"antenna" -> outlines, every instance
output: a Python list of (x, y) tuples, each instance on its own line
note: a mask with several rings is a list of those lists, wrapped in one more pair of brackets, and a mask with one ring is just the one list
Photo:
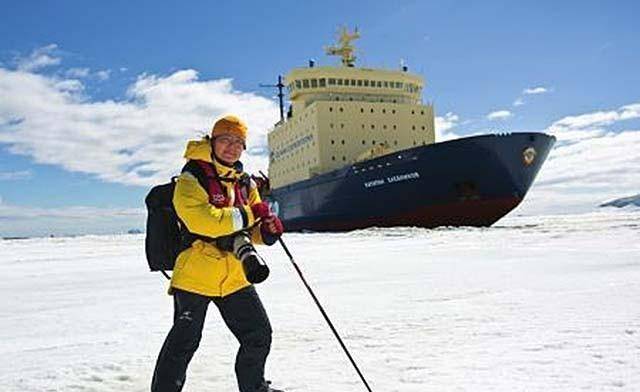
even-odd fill
[(340, 56), (343, 65), (349, 67), (354, 67), (356, 58), (354, 54), (355, 48), (351, 42), (361, 37), (356, 26), (354, 33), (349, 33), (346, 27), (342, 27), (338, 33), (338, 44), (334, 46), (324, 47), (326, 54)]
[(278, 83), (274, 85), (268, 84), (259, 84), (259, 87), (270, 87), (272, 88), (277, 87), (278, 89), (279, 104), (280, 116), (280, 122), (284, 122), (284, 95), (283, 90), (284, 86), (281, 75), (278, 75)]

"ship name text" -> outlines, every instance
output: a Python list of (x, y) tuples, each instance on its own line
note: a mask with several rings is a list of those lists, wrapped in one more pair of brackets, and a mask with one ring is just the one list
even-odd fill
[(313, 139), (313, 135), (306, 135), (281, 149), (273, 152), (272, 155), (272, 159), (278, 159), (284, 155), (305, 145), (310, 143)]
[(387, 184), (406, 181), (411, 180), (419, 179), (420, 177), (419, 172), (413, 172), (409, 173), (406, 173), (383, 178), (376, 179), (364, 182), (364, 188), (371, 188)]

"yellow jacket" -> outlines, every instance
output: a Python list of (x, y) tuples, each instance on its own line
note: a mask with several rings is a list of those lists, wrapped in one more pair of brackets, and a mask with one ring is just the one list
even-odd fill
[[(209, 195), (192, 174), (185, 172), (177, 178), (173, 199), (173, 204), (178, 216), (191, 233), (214, 238), (227, 235), (252, 226), (255, 222), (250, 206), (261, 201), (258, 190), (253, 181), (251, 183), (247, 204), (242, 207), (233, 207), (233, 201), (235, 197), (233, 182), (227, 181), (220, 182), (229, 197), (229, 207), (218, 208), (209, 203)], [(196, 240), (193, 245), (180, 253), (176, 261), (171, 281), (171, 287), (208, 296), (226, 296), (250, 285), (245, 276), (241, 263), (233, 253), (221, 250), (211, 243)], [(188, 142), (184, 158), (212, 162), (211, 154), (212, 150), (208, 139)], [(217, 162), (213, 162), (220, 177), (239, 179), (241, 173)], [(252, 243), (263, 243), (258, 225), (251, 230)]]

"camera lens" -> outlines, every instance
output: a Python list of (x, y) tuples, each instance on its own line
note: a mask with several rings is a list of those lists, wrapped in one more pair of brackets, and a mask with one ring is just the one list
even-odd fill
[(237, 258), (241, 261), (246, 278), (251, 283), (259, 283), (267, 279), (269, 273), (269, 269), (265, 262), (257, 253), (250, 241), (249, 236), (245, 233), (235, 236), (233, 243), (233, 251)]
[(268, 267), (262, 260), (259, 255), (254, 253), (248, 255), (242, 259), (242, 263), (246, 278), (249, 282), (254, 283), (260, 283), (267, 279), (270, 271)]

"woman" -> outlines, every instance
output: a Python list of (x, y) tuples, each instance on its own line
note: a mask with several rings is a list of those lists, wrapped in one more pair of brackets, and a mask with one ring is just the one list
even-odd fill
[[(188, 365), (199, 344), (208, 306), (211, 301), (217, 306), (227, 326), (239, 341), (240, 347), (236, 357), (235, 371), (240, 392), (276, 392), (264, 378), (264, 367), (270, 348), (272, 332), (268, 318), (254, 287), (247, 279), (241, 262), (231, 250), (224, 250), (217, 242), (197, 239), (177, 257), (169, 291), (174, 297), (174, 323), (165, 341), (158, 358), (151, 387), (152, 392), (175, 392), (183, 390)], [(188, 143), (185, 154), (188, 163), (176, 183), (173, 202), (177, 214), (191, 236), (217, 238), (244, 231), (248, 232), (253, 243), (274, 244), (283, 232), (282, 223), (261, 200), (255, 183), (248, 180), (239, 160), (246, 147), (247, 126), (236, 116), (229, 115), (220, 119), (215, 123), (210, 137)], [(197, 176), (197, 170), (207, 175), (209, 181), (202, 183), (202, 176)]]

